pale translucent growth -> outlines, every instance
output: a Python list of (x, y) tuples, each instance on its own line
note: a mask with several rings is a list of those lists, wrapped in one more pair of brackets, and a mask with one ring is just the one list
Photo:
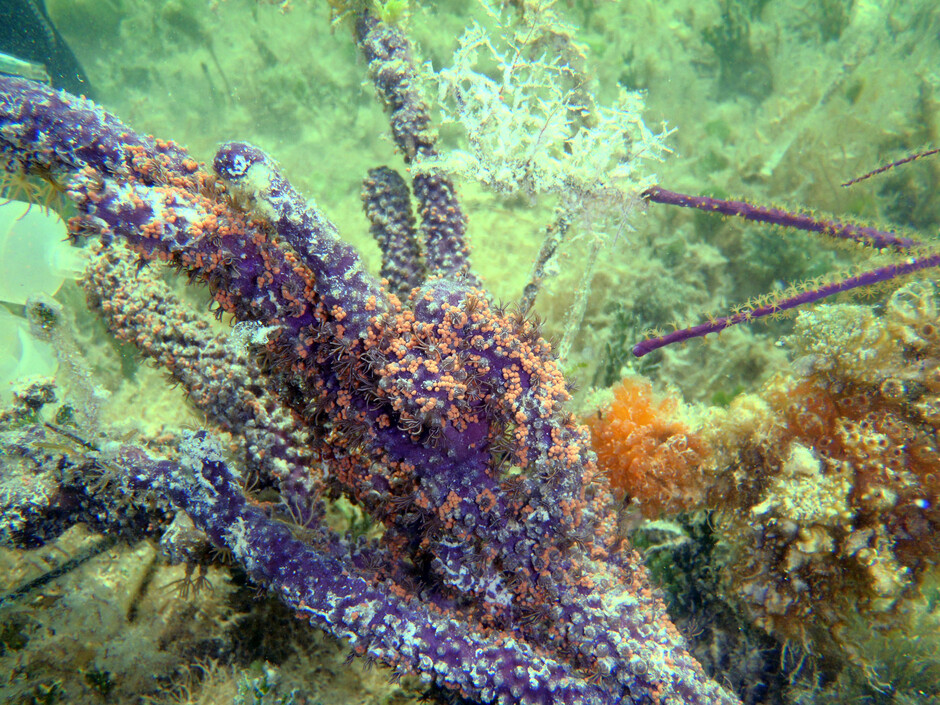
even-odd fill
[(229, 186), (234, 192), (252, 200), (252, 206), (258, 214), (270, 221), (275, 221), (278, 215), (270, 200), (275, 174), (270, 165), (262, 162), (256, 162), (249, 167), (246, 159), (240, 155), (236, 155), (234, 162), (234, 170), (241, 174), (241, 178), (229, 182)]
[(903, 366), (901, 351), (887, 329), (883, 319), (874, 315), (870, 307), (857, 305), (839, 304), (819, 306), (814, 309), (799, 311), (793, 334), (786, 341), (798, 357), (797, 364), (807, 372), (836, 373), (852, 381), (862, 383), (873, 383)]
[[(100, 409), (110, 396), (110, 392), (103, 386), (95, 383), (94, 376), (72, 333), (73, 325), (70, 314), (55, 300), (43, 293), (27, 299), (25, 312), (30, 325), (29, 330), (34, 346), (50, 349), (58, 363), (56, 382), (59, 387), (67, 390), (72, 400), (72, 405), (85, 423), (96, 428)], [(36, 349), (36, 353), (42, 354), (42, 350)], [(32, 350), (33, 346), (28, 346), (26, 350)]]
[(30, 381), (54, 377), (58, 366), (54, 351), (50, 344), (37, 340), (30, 334), (27, 322), (22, 318), (15, 316), (4, 307), (0, 306), (0, 403), (7, 405), (11, 403), (13, 398), (13, 385), (24, 386)]
[(279, 329), (277, 326), (266, 326), (256, 321), (243, 321), (235, 324), (228, 337), (227, 345), (231, 350), (240, 354), (247, 354), (252, 346), (264, 346), (268, 341), (269, 337)]
[(918, 350), (937, 345), (937, 334), (933, 323), (940, 319), (940, 305), (937, 300), (935, 283), (929, 280), (913, 281), (895, 292), (888, 301), (885, 314), (887, 329), (904, 345)]
[(189, 473), (205, 491), (207, 496), (214, 497), (218, 495), (218, 491), (204, 475), (202, 469), (204, 461), (218, 463), (223, 461), (223, 455), (221, 446), (217, 439), (205, 433), (184, 433), (183, 438), (179, 446), (179, 467)]
[(244, 519), (240, 517), (227, 529), (226, 540), (226, 545), (232, 552), (233, 556), (240, 560), (250, 570), (254, 567), (254, 561), (249, 536), (249, 528)]
[(612, 106), (597, 105), (585, 86), (586, 78), (574, 67), (564, 63), (568, 56), (533, 55), (532, 45), (542, 36), (571, 35), (571, 29), (561, 25), (550, 11), (526, 13), (526, 19), (513, 27), (490, 7), (486, 7), (497, 26), (493, 34), (476, 22), (465, 31), (454, 57), (453, 65), (434, 74), (445, 120), (460, 124), (468, 139), (468, 149), (433, 158), (419, 157), (415, 168), (420, 171), (441, 170), (452, 175), (476, 180), (499, 194), (552, 195), (558, 197), (561, 206), (586, 230), (622, 229), (640, 191), (653, 182), (642, 161), (659, 158), (665, 150), (665, 133), (655, 134), (642, 122), (643, 96), (621, 88)]
[(896, 559), (893, 548), (893, 541), (886, 535), (883, 526), (877, 529), (873, 547), (864, 549), (858, 552), (857, 556), (860, 562), (866, 567), (872, 582), (872, 587), (879, 597), (873, 601), (873, 608), (877, 611), (883, 611), (891, 608), (910, 585), (912, 577), (910, 569), (906, 566), (901, 565)]
[(36, 205), (17, 201), (7, 201), (0, 206), (0, 300), (23, 305), (29, 297), (41, 293), (54, 295), (65, 280), (80, 276), (87, 258), (82, 250), (71, 246), (67, 240), (66, 225), (56, 213)]

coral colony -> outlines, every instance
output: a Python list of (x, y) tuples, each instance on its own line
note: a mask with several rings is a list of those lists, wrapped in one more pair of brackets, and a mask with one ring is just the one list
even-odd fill
[[(637, 554), (619, 539), (607, 480), (597, 469), (587, 433), (565, 409), (566, 383), (535, 321), (495, 306), (469, 271), (463, 215), (450, 180), (431, 169), (414, 177), (412, 188), (422, 222), (414, 229), (404, 182), (390, 170), (373, 171), (366, 183), (366, 209), (384, 251), (385, 284), (369, 274), (329, 221), (292, 188), (271, 158), (248, 144), (226, 143), (208, 170), (172, 142), (139, 135), (91, 102), (15, 77), (0, 79), (0, 160), (10, 174), (39, 176), (62, 186), (80, 214), (70, 221), (72, 237), (124, 242), (140, 261), (163, 260), (208, 287), (220, 310), (237, 322), (235, 332), (262, 350), (260, 361), (217, 338), (170, 294), (145, 293), (146, 270), (137, 275), (113, 248), (100, 254), (83, 285), (115, 331), (167, 366), (213, 423), (243, 444), (244, 466), (239, 473), (206, 431), (188, 435), (162, 453), (64, 429), (89, 449), (84, 460), (57, 474), (58, 490), (25, 495), (6, 510), (1, 534), (7, 544), (36, 547), (79, 520), (113, 535), (133, 537), (163, 532), (176, 509), (183, 510), (214, 546), (314, 625), (349, 642), (357, 653), (476, 701), (508, 703), (736, 703), (736, 698), (706, 676), (669, 620)], [(407, 159), (435, 148), (407, 42), (400, 32), (365, 14), (356, 30), (373, 79), (389, 110), (394, 138)], [(342, 538), (322, 524), (325, 498), (343, 494), (358, 504), (385, 530), (378, 540)], [(184, 558), (194, 553), (177, 516), (163, 541)], [(49, 444), (50, 426), (29, 425), (25, 416), (22, 446)], [(278, 488), (281, 504), (264, 503), (245, 492), (249, 477), (253, 486)], [(55, 328), (54, 312), (39, 312), (40, 325)], [(46, 399), (40, 389), (25, 405), (38, 409)]]
[[(63, 190), (79, 212), (69, 223), (73, 238), (97, 237), (103, 244), (82, 281), (89, 301), (116, 334), (168, 369), (216, 430), (232, 434), (234, 456), (204, 430), (144, 448), (112, 441), (96, 428), (93, 402), (77, 412), (88, 422), (81, 433), (67, 418), (43, 425), (25, 411), (19, 423), (20, 450), (53, 447), (64, 435), (85, 450), (67, 463), (40, 463), (31, 484), (5, 502), (0, 543), (27, 548), (47, 543), (77, 521), (116, 538), (161, 535), (169, 553), (192, 564), (205, 563), (209, 546), (184, 526), (187, 515), (216, 551), (213, 561), (232, 560), (311, 624), (349, 642), (356, 653), (474, 701), (508, 703), (735, 703), (739, 700), (706, 676), (666, 614), (638, 554), (619, 537), (609, 478), (598, 469), (587, 431), (565, 407), (570, 394), (550, 348), (525, 310), (496, 307), (470, 270), (464, 215), (450, 178), (434, 166), (438, 153), (407, 41), (400, 31), (365, 13), (357, 20), (357, 40), (390, 118), (394, 140), (413, 171), (411, 189), (421, 220), (416, 227), (407, 182), (390, 168), (372, 169), (364, 184), (364, 208), (383, 253), (382, 280), (373, 277), (325, 216), (293, 189), (271, 157), (243, 142), (222, 145), (209, 170), (172, 142), (139, 135), (91, 102), (23, 79), (0, 76), (0, 165), (14, 177), (40, 176)], [(635, 354), (940, 263), (937, 254), (918, 255), (915, 242), (873, 229), (840, 225), (749, 204), (678, 194), (654, 187), (644, 191), (645, 199), (811, 230), (909, 254), (906, 261), (638, 344)], [(208, 288), (219, 309), (237, 324), (230, 335), (216, 334), (143, 265), (161, 259)], [(344, 495), (368, 513), (382, 532), (379, 538), (339, 536), (324, 521), (326, 500)], [(55, 337), (56, 311), (42, 303), (29, 305), (36, 327)], [(41, 386), (20, 397), (23, 408), (36, 410), (52, 398)], [(261, 501), (255, 490), (277, 490), (279, 503)], [(110, 245), (122, 240), (136, 260)]]

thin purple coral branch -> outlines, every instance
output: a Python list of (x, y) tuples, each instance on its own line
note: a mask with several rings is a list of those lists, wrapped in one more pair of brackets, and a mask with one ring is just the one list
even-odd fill
[[(832, 283), (804, 290), (796, 294), (776, 299), (767, 304), (751, 307), (728, 316), (714, 318), (705, 323), (642, 340), (632, 350), (634, 356), (641, 357), (660, 348), (717, 332), (729, 327), (810, 304), (833, 295), (891, 280), (921, 270), (940, 266), (940, 254), (928, 254), (848, 277)], [(755, 206), (745, 202), (682, 194), (654, 186), (643, 193), (643, 197), (653, 202), (719, 213), (749, 220), (825, 234), (834, 237), (849, 240), (878, 249), (910, 250), (922, 244), (918, 241), (866, 226), (840, 223), (774, 208)]]
[(756, 206), (743, 201), (730, 200), (701, 196), (695, 196), (679, 193), (653, 186), (642, 193), (641, 197), (652, 202), (689, 208), (731, 216), (740, 217), (746, 220), (793, 228), (809, 232), (814, 232), (852, 241), (879, 249), (890, 248), (903, 250), (920, 245), (918, 241), (871, 227), (837, 222), (771, 207)]
[(655, 350), (674, 344), (720, 331), (731, 326), (779, 313), (816, 302), (824, 298), (854, 289), (874, 285), (925, 269), (940, 266), (940, 253), (916, 259), (912, 258), (901, 263), (889, 265), (857, 275), (848, 277), (837, 282), (810, 289), (790, 297), (781, 298), (769, 304), (752, 308), (724, 317), (720, 317), (703, 324), (675, 331), (665, 335), (646, 339), (635, 345), (632, 351), (636, 357), (641, 357)]
[(889, 163), (840, 184), (843, 187), (847, 187), (868, 179), (892, 169), (919, 159), (940, 153), (940, 148), (915, 153), (903, 158)]

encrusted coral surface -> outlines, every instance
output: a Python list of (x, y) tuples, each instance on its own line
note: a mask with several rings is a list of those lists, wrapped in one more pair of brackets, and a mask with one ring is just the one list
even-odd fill
[(723, 531), (735, 548), (728, 578), (760, 623), (771, 631), (796, 638), (828, 629), (846, 649), (839, 630), (856, 611), (889, 624), (906, 598), (916, 597), (920, 580), (935, 567), (940, 546), (940, 455), (937, 437), (937, 366), (940, 359), (936, 288), (931, 282), (915, 282), (892, 295), (882, 316), (857, 305), (828, 306), (800, 314), (790, 344), (796, 357), (793, 374), (778, 376), (761, 394), (763, 404), (747, 396), (732, 404), (723, 423), (727, 429), (750, 417), (750, 431), (742, 438), (739, 428), (727, 432), (721, 461), (729, 465), (711, 494)]
[[(651, 114), (679, 127), (669, 142), (678, 153), (658, 173), (675, 188), (809, 206), (933, 231), (937, 222), (936, 166), (926, 162), (846, 191), (835, 183), (932, 141), (938, 127), (936, 17), (931, 3), (824, 2), (709, 3), (671, 0), (627, 3), (559, 2), (578, 25), (603, 80), (647, 90)], [(726, 573), (751, 596), (751, 612), (776, 634), (796, 634), (802, 625), (838, 625), (857, 605), (901, 627), (878, 637), (880, 651), (895, 655), (891, 668), (857, 684), (846, 703), (916, 683), (920, 698), (928, 699), (936, 620), (902, 621), (898, 604), (922, 616), (915, 584), (930, 577), (935, 517), (914, 490), (927, 478), (902, 469), (931, 467), (929, 431), (938, 424), (940, 380), (934, 356), (933, 298), (904, 292), (883, 319), (875, 306), (823, 308), (799, 321), (798, 365), (763, 396), (739, 395), (728, 423), (717, 424), (723, 447), (734, 450), (732, 481), (702, 501), (727, 503), (722, 527), (742, 556), (755, 553), (752, 575), (744, 558)], [(222, 138), (247, 138), (274, 151), (303, 191), (331, 204), (341, 230), (357, 241), (372, 272), (380, 267), (359, 212), (359, 180), (374, 163), (394, 158), (388, 141), (365, 139), (382, 131), (381, 111), (361, 88), (362, 73), (347, 42), (328, 36), (325, 4), (294, 0), (291, 13), (281, 15), (277, 4), (240, 0), (153, 3), (148, 0), (47, 0), (46, 4), (84, 62), (103, 102), (139, 129), (177, 138), (205, 160)], [(653, 211), (602, 260), (569, 371), (589, 380), (597, 363), (617, 371), (629, 361), (616, 353), (642, 327), (697, 317), (791, 280), (828, 271), (840, 257), (802, 239), (669, 211)], [(58, 634), (54, 665), (42, 657), (47, 641), (15, 627), (25, 610), (3, 613), (5, 663), (18, 662), (28, 699), (65, 680), (71, 701), (104, 702), (103, 681), (85, 680), (91, 648), (78, 648), (84, 634), (62, 609), (62, 595), (87, 586), (83, 571), (32, 594), (29, 610)], [(129, 438), (204, 422), (159, 375), (107, 340), (103, 326), (83, 316), (78, 323), (81, 344), (93, 361), (95, 377), (114, 393), (100, 414)], [(785, 348), (772, 343), (786, 323), (725, 332), (712, 346), (688, 345), (641, 369), (700, 401), (730, 396), (785, 365)], [(507, 300), (519, 295), (548, 213), (528, 203), (496, 201), (466, 188), (476, 264), (491, 291)], [(437, 67), (450, 61), (449, 41), (466, 27), (472, 3), (444, 2), (415, 9), (410, 28)], [(557, 332), (578, 275), (579, 242), (538, 302), (549, 332)], [(164, 639), (158, 626), (133, 631), (141, 668), (164, 665), (165, 649), (184, 663), (193, 652)], [(105, 561), (156, 565), (155, 587), (182, 573), (131, 547), (117, 547)], [(8, 552), (9, 590), (44, 570), (31, 568), (38, 555)], [(345, 668), (315, 659), (283, 666), (312, 680)], [(170, 664), (159, 683), (177, 682), (199, 692), (201, 677), (190, 678)], [(114, 669), (114, 682), (128, 694), (143, 682), (132, 672)], [(200, 639), (229, 634), (210, 621), (190, 622)], [(885, 439), (905, 454), (879, 470)], [(244, 613), (264, 614), (245, 587), (241, 587)], [(379, 696), (348, 695), (360, 702), (405, 697), (391, 688)], [(823, 426), (801, 425), (812, 414), (836, 431), (827, 444)], [(59, 296), (76, 310), (83, 306), (74, 287)], [(231, 595), (224, 583), (205, 600), (222, 603)], [(110, 583), (106, 598), (125, 605), (120, 587)], [(111, 619), (118, 644), (128, 624)], [(346, 691), (352, 693), (365, 679), (352, 675)], [(750, 63), (740, 74), (728, 70), (743, 60)], [(790, 536), (788, 520), (806, 529)], [(859, 389), (866, 404), (852, 402)]]

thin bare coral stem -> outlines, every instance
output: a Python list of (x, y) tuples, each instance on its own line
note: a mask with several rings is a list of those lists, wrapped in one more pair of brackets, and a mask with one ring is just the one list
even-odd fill
[(847, 187), (902, 165), (916, 160), (925, 157), (940, 153), (940, 148), (936, 148), (925, 151), (916, 153), (884, 165), (866, 173), (842, 183), (841, 187)]

